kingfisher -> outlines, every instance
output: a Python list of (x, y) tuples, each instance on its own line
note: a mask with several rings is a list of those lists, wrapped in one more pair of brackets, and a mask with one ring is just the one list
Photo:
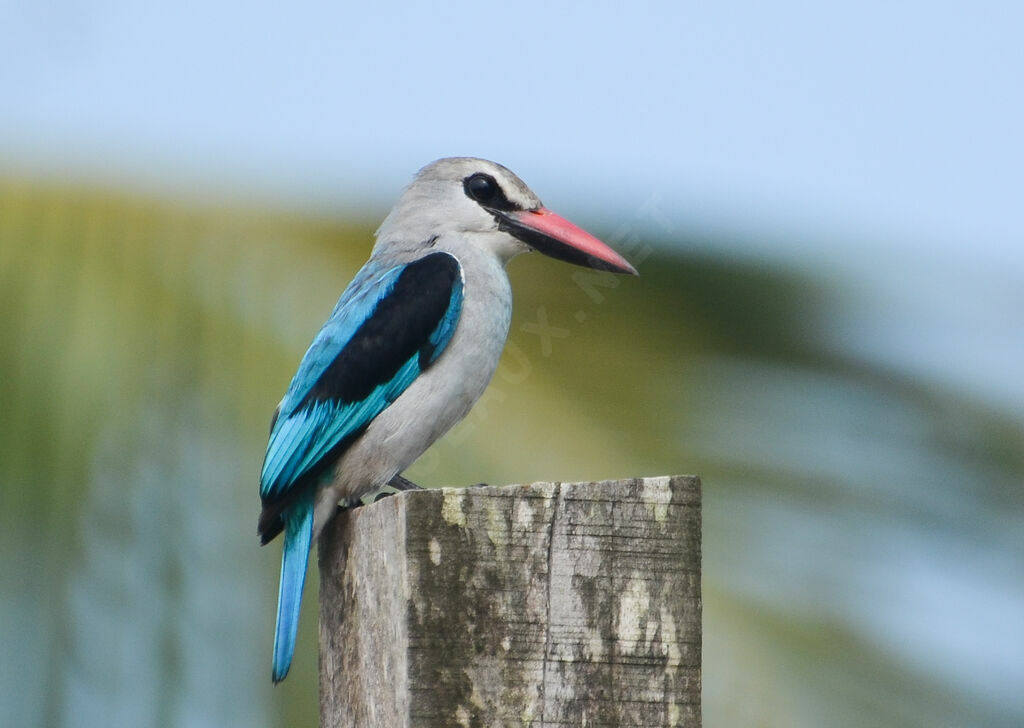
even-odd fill
[(349, 284), (305, 354), (273, 417), (260, 483), (261, 511), (257, 531), (264, 546), (283, 531), (283, 549), (272, 670), (274, 684), (286, 678), (294, 652), (301, 602), (311, 545), (338, 509), (355, 506), (361, 498), (389, 485), (400, 491), (419, 487), (401, 475), (426, 449), (466, 415), (491, 381), (511, 325), (512, 295), (504, 265), (515, 256), (535, 250), (554, 258), (593, 269), (636, 275), (634, 267), (605, 243), (549, 210), (517, 176), (502, 165), (479, 158), (461, 157), (436, 160), (418, 172), (378, 229), (371, 256)]

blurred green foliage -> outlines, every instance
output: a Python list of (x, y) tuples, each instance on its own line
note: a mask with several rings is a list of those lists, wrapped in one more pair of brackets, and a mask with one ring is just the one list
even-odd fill
[[(279, 547), (256, 547), (257, 479), (270, 416), (305, 348), (371, 247), (373, 227), (262, 209), (175, 204), (93, 190), (5, 180), (0, 185), (0, 534), (5, 560), (1, 613), (10, 646), (0, 657), (3, 709), (13, 725), (315, 725), (317, 708), (314, 577), (309, 584), (296, 665), (284, 685), (272, 689), (268, 675)], [(872, 634), (872, 611), (889, 609), (882, 574), (900, 579), (901, 553), (886, 550), (893, 534), (1017, 553), (1024, 454), (1021, 424), (978, 403), (835, 354), (821, 342), (840, 298), (832, 283), (749, 262), (678, 254), (643, 243), (646, 221), (637, 217), (606, 238), (639, 261), (640, 279), (606, 277), (533, 255), (510, 264), (517, 305), (508, 349), (490, 390), (470, 416), (407, 473), (427, 485), (569, 480), (697, 471), (705, 482), (705, 694), (707, 725), (768, 726), (1010, 726), (1021, 717), (1006, 699), (949, 689), (949, 679)]]

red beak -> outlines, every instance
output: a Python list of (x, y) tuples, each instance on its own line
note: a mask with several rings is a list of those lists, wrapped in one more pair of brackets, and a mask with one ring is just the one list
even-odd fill
[(541, 206), (539, 209), (497, 213), (501, 227), (531, 247), (548, 256), (575, 264), (600, 270), (638, 275), (637, 271), (629, 262), (600, 240), (567, 220)]

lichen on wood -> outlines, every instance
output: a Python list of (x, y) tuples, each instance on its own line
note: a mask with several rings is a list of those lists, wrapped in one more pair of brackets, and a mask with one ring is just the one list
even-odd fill
[(321, 713), (323, 726), (377, 726), (419, 728), (439, 726), (700, 726), (700, 483), (696, 477), (677, 476), (587, 483), (556, 483), (405, 492), (341, 515), (326, 530), (320, 545), (321, 591)]

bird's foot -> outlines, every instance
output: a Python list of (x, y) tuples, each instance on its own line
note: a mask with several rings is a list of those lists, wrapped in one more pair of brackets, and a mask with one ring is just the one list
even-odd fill
[(388, 485), (397, 491), (420, 490), (424, 488), (400, 475), (396, 474), (389, 482)]
[[(400, 476), (396, 476), (388, 485), (397, 491), (416, 490), (424, 490), (425, 488), (405, 479)], [(384, 491), (380, 493), (374, 498), (374, 502), (382, 498), (395, 495), (395, 492)], [(482, 482), (470, 484), (463, 487), (470, 488), (487, 487), (489, 484)], [(402, 485), (396, 484), (396, 480), (400, 480)]]
[(376, 502), (386, 497), (392, 496), (399, 492), (415, 490), (423, 490), (423, 487), (397, 474), (388, 482), (387, 486), (395, 490), (392, 491), (382, 491), (375, 495), (372, 502)]
[(337, 508), (337, 513), (348, 510), (354, 509), (362, 505), (362, 502), (359, 498), (354, 500), (349, 500), (343, 501), (338, 503)]
[[(424, 490), (425, 488), (412, 481), (407, 479), (400, 475), (395, 475), (384, 487), (394, 489), (392, 490), (383, 490), (375, 494), (369, 502), (374, 503), (383, 499), (394, 495), (398, 492), (417, 490)], [(361, 500), (357, 500), (352, 502), (338, 504), (338, 512), (345, 510), (357, 508), (365, 503)], [(471, 488), (486, 487), (488, 483), (479, 482), (465, 486)]]

